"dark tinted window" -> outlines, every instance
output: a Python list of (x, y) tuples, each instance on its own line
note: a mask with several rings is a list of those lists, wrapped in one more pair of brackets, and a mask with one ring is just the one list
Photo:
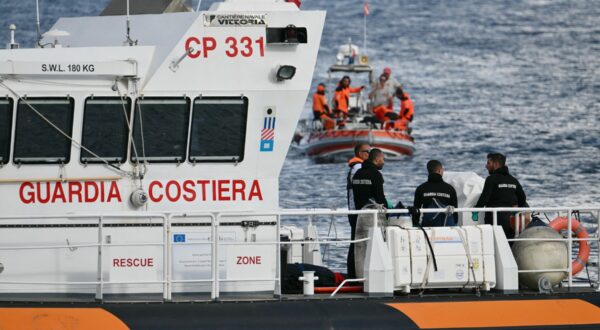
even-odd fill
[(190, 162), (238, 162), (242, 160), (244, 156), (248, 102), (246, 98), (203, 98), (201, 99), (196, 99), (194, 103), (190, 143)]
[[(82, 139), (82, 144), (93, 153), (105, 160), (111, 162), (123, 163), (127, 155), (128, 127), (127, 119), (130, 114), (130, 100), (118, 98), (90, 98), (86, 100), (84, 113), (84, 117)], [(100, 163), (102, 161), (82, 148), (80, 161), (83, 163)]]
[(11, 99), (0, 99), (0, 164), (5, 164), (9, 161), (10, 141), (11, 137), (12, 119), (13, 105)]
[(131, 155), (132, 161), (136, 161), (139, 156), (141, 160), (145, 158), (149, 162), (182, 162), (185, 158), (187, 141), (189, 118), (189, 99), (180, 98), (176, 99), (152, 98), (139, 99), (134, 110), (135, 115), (134, 124), (134, 143), (135, 149), (132, 150)]
[(59, 130), (65, 133), (68, 137), (72, 137), (73, 105), (73, 99), (61, 98), (54, 99), (35, 99), (19, 100), (17, 114), (14, 154), (13, 158), (15, 163), (68, 163), (70, 158), (71, 140), (62, 134)]

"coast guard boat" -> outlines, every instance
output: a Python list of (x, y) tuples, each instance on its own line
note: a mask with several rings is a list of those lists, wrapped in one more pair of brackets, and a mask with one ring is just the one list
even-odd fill
[[(38, 43), (39, 47), (23, 50), (13, 38), (5, 50), (0, 50), (0, 320), (1, 329), (298, 328), (350, 328), (405, 329), (509, 327), (599, 326), (600, 316), (597, 275), (580, 283), (568, 258), (589, 242), (597, 248), (599, 207), (560, 207), (541, 209), (473, 209), (464, 201), (457, 210), (431, 209), (420, 212), (541, 212), (561, 215), (566, 238), (517, 238), (512, 241), (552, 242), (565, 252), (557, 267), (518, 265), (501, 227), (462, 221), (459, 228), (412, 228), (404, 210), (279, 209), (279, 175), (310, 87), (326, 13), (300, 10), (299, 1), (261, 0), (229, 0), (213, 4), (208, 11), (71, 18), (60, 18)], [(340, 245), (345, 250), (351, 241), (356, 244), (358, 278), (324, 282), (328, 272), (313, 273), (308, 267), (329, 266), (323, 247)], [(318, 225), (345, 224), (349, 213), (361, 215), (357, 239), (324, 236)], [(520, 277), (541, 273), (539, 288), (525, 289)], [(558, 283), (548, 283), (546, 275), (559, 273)], [(299, 276), (288, 273), (289, 267), (304, 267)], [(286, 290), (288, 284), (298, 284), (300, 291)], [(587, 261), (584, 253), (575, 265)], [(388, 221), (390, 213), (402, 215)]]
[[(302, 137), (294, 147), (299, 149), (318, 163), (337, 162), (345, 162), (354, 156), (354, 147), (357, 143), (364, 142), (382, 150), (388, 159), (399, 159), (413, 154), (415, 150), (415, 143), (414, 139), (408, 130), (384, 129), (379, 123), (375, 124), (368, 119), (374, 117), (373, 113), (369, 110), (370, 106), (365, 90), (351, 94), (349, 100), (349, 117), (343, 129), (324, 130), (319, 121), (301, 120), (297, 135)], [(333, 95), (337, 81), (343, 74), (353, 77), (367, 76), (366, 85), (371, 86), (373, 82), (373, 69), (367, 56), (361, 55), (359, 47), (349, 42), (348, 44), (340, 46), (336, 58), (336, 62), (328, 70), (327, 88), (329, 96)], [(354, 82), (358, 87), (362, 82)]]

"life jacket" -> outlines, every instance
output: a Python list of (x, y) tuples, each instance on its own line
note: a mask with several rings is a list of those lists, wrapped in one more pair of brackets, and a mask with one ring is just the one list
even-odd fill
[(407, 93), (403, 93), (406, 98), (405, 100), (401, 100), (400, 117), (412, 122), (414, 115), (414, 106), (409, 94)]
[(391, 111), (389, 108), (383, 105), (382, 105), (375, 107), (373, 110), (373, 112), (375, 116), (379, 121), (383, 123), (389, 119), (385, 116), (386, 114), (387, 113)]
[(357, 88), (348, 87), (344, 87), (338, 86), (334, 94), (334, 99), (336, 103), (336, 110), (343, 112), (347, 114), (349, 109), (349, 99), (351, 93), (358, 93), (363, 89), (359, 87)]
[(353, 167), (357, 164), (361, 164), (364, 162), (361, 158), (355, 157), (354, 157), (348, 161), (349, 171), (348, 169), (347, 178), (347, 183), (346, 187), (347, 191), (347, 197), (348, 207), (349, 209), (353, 209), (355, 208), (354, 203), (354, 198), (352, 188), (352, 171)]
[(313, 112), (315, 113), (315, 119), (319, 119), (316, 116), (318, 115), (316, 114), (322, 115), (326, 113), (327, 100), (324, 94), (317, 93), (313, 93)]
[(400, 131), (404, 131), (408, 130), (408, 120), (404, 118), (399, 118), (401, 119), (396, 120), (393, 125), (393, 129)]

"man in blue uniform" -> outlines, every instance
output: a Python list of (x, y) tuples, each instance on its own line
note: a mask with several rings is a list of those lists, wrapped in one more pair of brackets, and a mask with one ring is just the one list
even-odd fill
[[(415, 192), (414, 205), (414, 209), (429, 208), (445, 208), (449, 206), (457, 207), (457, 195), (455, 189), (449, 184), (443, 181), (444, 168), (441, 162), (437, 160), (430, 160), (427, 164), (428, 176), (428, 180), (417, 188)], [(436, 226), (456, 226), (456, 217), (454, 213), (450, 214), (444, 213), (424, 213), (422, 216), (423, 221), (420, 225), (429, 227)], [(416, 226), (420, 220), (417, 212), (413, 216), (413, 222)]]

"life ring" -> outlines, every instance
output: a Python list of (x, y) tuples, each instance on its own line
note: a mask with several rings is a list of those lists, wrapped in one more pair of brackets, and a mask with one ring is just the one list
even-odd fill
[[(590, 246), (588, 240), (582, 240), (578, 241), (579, 246), (579, 252), (576, 259), (572, 263), (572, 275), (574, 275), (581, 271), (586, 265), (590, 255)], [(555, 230), (560, 233), (561, 230), (568, 230), (568, 218), (559, 216), (550, 222), (549, 226)], [(580, 222), (573, 218), (571, 219), (572, 223), (571, 228), (573, 233), (575, 234), (577, 238), (588, 238), (589, 234), (581, 224)]]

